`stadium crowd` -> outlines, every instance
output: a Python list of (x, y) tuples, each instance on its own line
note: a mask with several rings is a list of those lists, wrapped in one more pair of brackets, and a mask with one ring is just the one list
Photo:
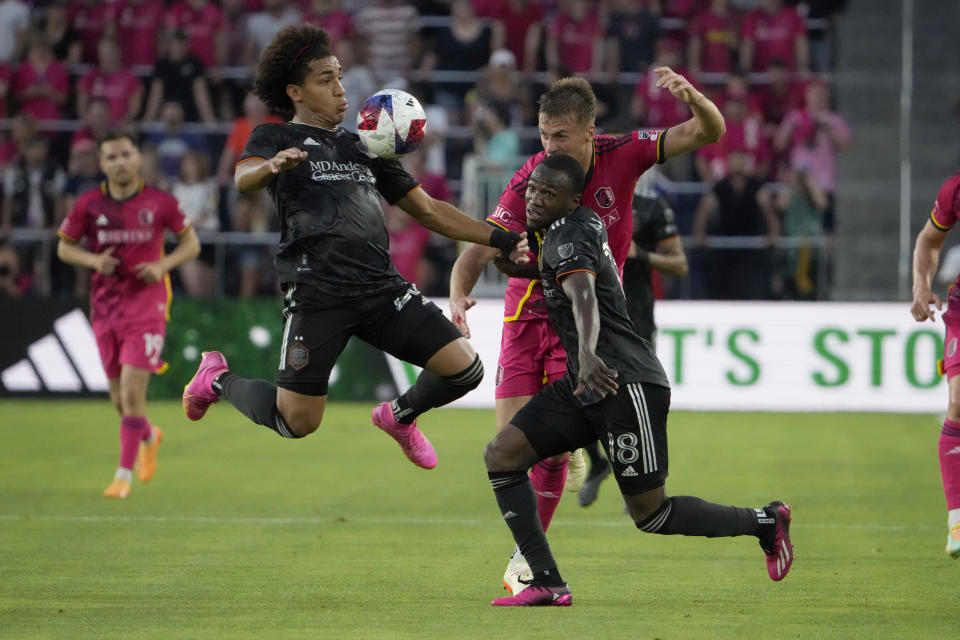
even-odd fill
[[(835, 227), (836, 154), (851, 144), (850, 128), (834, 107), (829, 80), (836, 56), (835, 25), (845, 5), (841, 0), (402, 0), (116, 0), (46, 1), (0, 0), (0, 296), (81, 296), (89, 279), (43, 250), (78, 195), (100, 184), (96, 138), (118, 124), (134, 125), (143, 136), (146, 182), (171, 192), (204, 241), (215, 231), (265, 232), (275, 230), (276, 217), (264, 193), (242, 196), (233, 186), (233, 166), (254, 126), (277, 118), (249, 91), (259, 52), (283, 26), (308, 22), (324, 27), (335, 44), (350, 107), (344, 126), (351, 127), (362, 99), (382, 88), (402, 88), (416, 95), (426, 107), (429, 126), (426, 143), (403, 162), (433, 197), (460, 203), (477, 218), (490, 213), (472, 199), (479, 175), (500, 190), (524, 156), (539, 151), (535, 100), (554, 79), (575, 73), (590, 80), (600, 101), (597, 123), (603, 133), (669, 127), (690, 117), (681, 104), (655, 85), (652, 67), (671, 66), (716, 101), (726, 119), (727, 135), (717, 144), (662, 165), (656, 183), (674, 204), (681, 233), (692, 238), (690, 277), (666, 287), (672, 296), (718, 299), (771, 298), (810, 299), (828, 297), (829, 263), (819, 248)], [(186, 295), (264, 295), (276, 292), (269, 245), (253, 235), (226, 243), (205, 241), (201, 257), (178, 271), (174, 286)], [(456, 247), (388, 206), (386, 213), (394, 260), (401, 273), (428, 293), (444, 295)], [(675, 183), (693, 184), (693, 189), (672, 189)]]

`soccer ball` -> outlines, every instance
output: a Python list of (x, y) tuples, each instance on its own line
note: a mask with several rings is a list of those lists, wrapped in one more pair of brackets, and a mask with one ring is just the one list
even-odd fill
[(379, 92), (366, 99), (359, 110), (357, 118), (357, 130), (362, 142), (371, 153), (386, 159), (398, 158), (411, 152), (417, 148), (423, 139), (426, 129), (426, 119), (424, 111), (417, 99), (402, 90), (388, 89)]

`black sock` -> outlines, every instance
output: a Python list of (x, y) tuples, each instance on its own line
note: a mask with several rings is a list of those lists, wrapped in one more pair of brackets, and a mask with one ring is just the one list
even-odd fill
[(608, 463), (606, 459), (601, 452), (599, 442), (595, 441), (582, 448), (587, 452), (591, 463), (590, 470), (591, 474), (599, 471), (605, 468)]
[(483, 367), (478, 355), (472, 364), (460, 373), (450, 376), (439, 376), (424, 369), (413, 386), (395, 400), (392, 405), (396, 421), (405, 424), (410, 424), (422, 413), (432, 408), (443, 406), (461, 397), (478, 386), (483, 376)]
[(563, 584), (537, 513), (537, 498), (527, 473), (520, 471), (511, 472), (487, 472), (501, 512), (522, 554), (530, 566), (536, 584)]
[(664, 535), (678, 535), (713, 537), (728, 537), (746, 535), (756, 535), (758, 531), (758, 517), (754, 509), (722, 505), (708, 502), (696, 497), (686, 496), (673, 496), (665, 501), (657, 511), (636, 526), (646, 532)]
[(255, 423), (268, 427), (284, 437), (289, 438), (300, 438), (289, 427), (276, 406), (276, 400), (277, 388), (272, 384), (264, 380), (242, 378), (228, 371), (218, 376), (214, 381), (212, 386), (220, 395), (230, 401), (233, 406)]

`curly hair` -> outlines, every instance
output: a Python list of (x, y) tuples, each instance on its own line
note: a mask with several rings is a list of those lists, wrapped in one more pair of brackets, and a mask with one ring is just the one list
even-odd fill
[(588, 126), (594, 122), (596, 116), (597, 102), (596, 97), (588, 81), (578, 77), (567, 77), (556, 81), (551, 85), (550, 89), (541, 96), (538, 101), (540, 115), (550, 118), (556, 118), (573, 117), (578, 124)]
[(559, 153), (545, 156), (538, 165), (559, 173), (565, 177), (567, 184), (571, 189), (574, 194), (580, 194), (585, 187), (586, 180), (584, 171), (579, 162), (571, 156), (566, 154)]
[(254, 83), (254, 92), (270, 110), (289, 117), (294, 113), (294, 106), (286, 91), (287, 84), (303, 85), (311, 61), (332, 56), (331, 44), (328, 34), (321, 28), (309, 24), (289, 26), (279, 31), (273, 40), (263, 51), (260, 58), (257, 77)]

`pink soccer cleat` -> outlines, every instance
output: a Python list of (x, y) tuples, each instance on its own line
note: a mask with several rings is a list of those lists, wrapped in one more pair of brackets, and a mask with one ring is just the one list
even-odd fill
[(183, 408), (188, 419), (196, 421), (202, 418), (211, 404), (218, 402), (220, 398), (213, 388), (212, 383), (217, 376), (229, 369), (224, 356), (219, 351), (210, 351), (201, 353), (201, 360), (197, 371), (192, 379), (184, 388), (182, 399)]
[(373, 409), (371, 418), (372, 424), (383, 430), (398, 442), (407, 458), (415, 464), (426, 469), (433, 469), (437, 464), (437, 456), (431, 443), (419, 430), (416, 425), (416, 421), (408, 425), (397, 422), (394, 416), (390, 403), (384, 402)]
[(770, 534), (760, 537), (760, 545), (765, 553), (767, 570), (771, 580), (780, 581), (786, 576), (790, 569), (794, 558), (792, 545), (789, 534), (789, 530), (791, 519), (791, 509), (785, 502), (775, 501), (764, 506), (763, 510), (768, 516), (774, 528)]
[(572, 595), (567, 585), (558, 586), (528, 586), (514, 596), (494, 599), (490, 604), (494, 606), (572, 606)]

